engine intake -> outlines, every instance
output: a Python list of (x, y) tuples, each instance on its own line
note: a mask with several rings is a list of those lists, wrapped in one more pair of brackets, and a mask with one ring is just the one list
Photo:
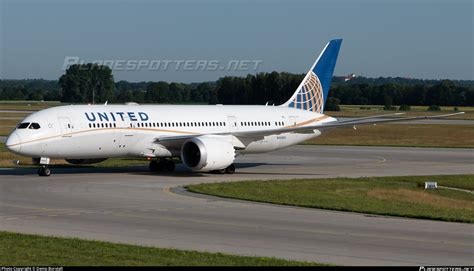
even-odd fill
[(183, 143), (181, 150), (181, 158), (184, 164), (193, 171), (201, 171), (203, 172), (223, 169), (232, 164), (235, 158), (235, 151), (233, 146), (230, 141), (226, 138), (211, 136), (200, 136), (188, 140)]

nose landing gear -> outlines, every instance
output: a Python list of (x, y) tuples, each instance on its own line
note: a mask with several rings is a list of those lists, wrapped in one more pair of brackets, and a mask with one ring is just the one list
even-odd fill
[(46, 166), (48, 165), (43, 165), (39, 168), (38, 169), (38, 175), (41, 176), (50, 176), (51, 174), (51, 170)]
[(32, 159), (33, 163), (37, 163), (41, 165), (40, 166), (37, 171), (39, 176), (46, 176), (46, 177), (51, 175), (51, 171), (48, 167), (48, 166), (50, 162), (50, 158), (45, 157), (42, 157), (38, 158), (34, 158)]

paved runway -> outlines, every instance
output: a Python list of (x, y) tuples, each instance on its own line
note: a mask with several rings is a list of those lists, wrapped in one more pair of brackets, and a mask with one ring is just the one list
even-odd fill
[(350, 265), (474, 265), (474, 225), (387, 217), (225, 200), (209, 197), (198, 197), (174, 193), (172, 188), (192, 183), (253, 179), (298, 178), (344, 176), (408, 175), (474, 173), (474, 152), (470, 149), (452, 149), (318, 146), (297, 146), (267, 154), (240, 157), (237, 162), (237, 174), (230, 175), (190, 174), (180, 166), (174, 175), (158, 175), (148, 173), (144, 167), (100, 169), (91, 168), (73, 169), (56, 169), (50, 178), (39, 178), (32, 169), (0, 169), (0, 229), (21, 232), (48, 234), (156, 246), (247, 255), (258, 255)]

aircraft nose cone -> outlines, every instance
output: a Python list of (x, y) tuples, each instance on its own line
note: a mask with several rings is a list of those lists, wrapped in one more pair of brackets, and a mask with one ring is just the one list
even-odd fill
[(21, 149), (21, 141), (19, 136), (17, 132), (13, 132), (7, 139), (5, 144), (6, 148), (12, 152), (17, 153), (19, 153)]

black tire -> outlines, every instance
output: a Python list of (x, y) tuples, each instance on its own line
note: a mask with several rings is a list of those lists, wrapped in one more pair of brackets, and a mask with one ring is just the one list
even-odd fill
[(51, 174), (51, 170), (49, 168), (45, 167), (40, 167), (38, 170), (38, 175), (41, 176), (50, 176)]
[(235, 168), (234, 164), (232, 164), (225, 169), (225, 173), (230, 174), (234, 174), (235, 172)]
[(150, 162), (149, 166), (149, 170), (152, 172), (157, 172), (159, 169), (159, 163), (155, 160), (154, 160)]
[(208, 172), (211, 174), (224, 174), (226, 173), (226, 169), (218, 169), (220, 170), (214, 170)]
[(162, 160), (160, 160), (157, 164), (157, 172), (164, 172), (166, 169), (166, 161)]
[(175, 163), (171, 160), (165, 160), (165, 170), (168, 172), (174, 172), (175, 168)]

